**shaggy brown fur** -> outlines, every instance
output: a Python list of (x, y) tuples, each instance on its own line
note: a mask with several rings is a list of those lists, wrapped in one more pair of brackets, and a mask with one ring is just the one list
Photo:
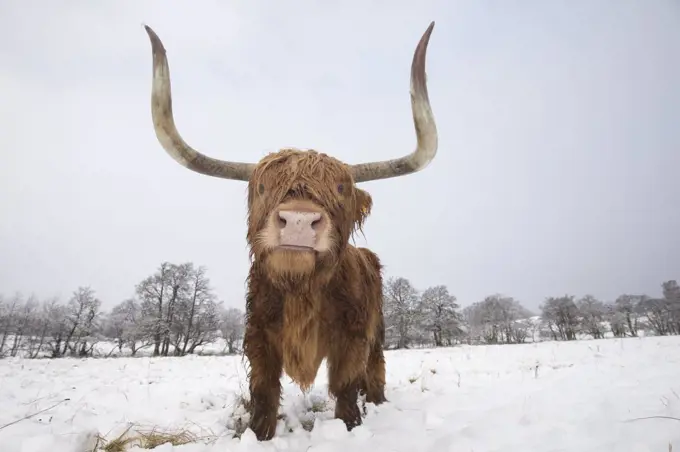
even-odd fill
[[(385, 367), (383, 352), (384, 333), (381, 265), (377, 256), (368, 249), (355, 247), (349, 244), (350, 235), (361, 228), (372, 207), (371, 195), (355, 186), (349, 166), (332, 157), (317, 152), (287, 149), (264, 157), (256, 167), (248, 186), (248, 238), (252, 263), (248, 278), (244, 351), (250, 363), (251, 427), (259, 440), (268, 440), (274, 436), (281, 393), (280, 379), (284, 370), (303, 390), (311, 387), (323, 358), (327, 359), (330, 394), (336, 399), (335, 417), (343, 420), (349, 430), (362, 423), (357, 401), (358, 391), (364, 391), (367, 402), (384, 403)], [(325, 249), (311, 253), (276, 249), (268, 244), (273, 215), (283, 205), (291, 204), (321, 211), (325, 225)]]

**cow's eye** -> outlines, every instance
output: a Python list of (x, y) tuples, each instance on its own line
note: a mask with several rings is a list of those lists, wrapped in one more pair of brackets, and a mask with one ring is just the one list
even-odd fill
[(338, 184), (337, 189), (338, 193), (342, 194), (344, 191), (344, 185), (342, 184)]
[(260, 183), (258, 187), (258, 190), (259, 194), (263, 194), (265, 189), (264, 184)]

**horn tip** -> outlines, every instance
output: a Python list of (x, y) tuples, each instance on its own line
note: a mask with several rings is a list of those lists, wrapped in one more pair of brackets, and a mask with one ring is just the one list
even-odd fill
[(165, 49), (160, 39), (153, 29), (149, 26), (147, 24), (143, 24), (143, 26), (150, 39), (152, 47), (152, 50), (154, 54), (158, 53), (163, 54), (165, 53)]
[(142, 23), (143, 28), (144, 28), (148, 35), (155, 35), (155, 33), (152, 28), (148, 25), (144, 23)]
[(425, 32), (423, 36), (423, 38), (427, 38), (429, 41), (429, 38), (434, 28), (435, 22), (436, 21), (431, 21)]

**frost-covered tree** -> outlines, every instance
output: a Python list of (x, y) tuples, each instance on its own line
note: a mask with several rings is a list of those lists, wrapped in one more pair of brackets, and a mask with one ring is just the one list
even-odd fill
[(523, 342), (528, 337), (530, 323), (521, 321), (531, 316), (530, 312), (522, 306), (520, 302), (511, 297), (499, 294), (495, 294), (486, 297), (481, 301), (474, 303), (463, 310), (463, 317), (467, 325), (470, 342), (482, 341), (486, 343), (508, 343)]
[(637, 295), (623, 294), (617, 298), (614, 304), (617, 311), (624, 317), (627, 331), (629, 335), (634, 337), (638, 336), (639, 327), (641, 312), (642, 308), (647, 297), (643, 295)]
[(67, 313), (66, 306), (62, 304), (55, 298), (44, 305), (44, 313), (47, 323), (48, 335), (47, 333), (48, 340), (46, 345), (50, 352), (52, 358), (58, 358), (63, 356), (68, 346), (65, 342), (68, 334), (68, 328), (66, 316)]
[(664, 303), (668, 312), (669, 320), (669, 334), (680, 334), (680, 287), (676, 280), (669, 280), (662, 283), (662, 290)]
[(10, 354), (9, 349), (13, 346), (7, 343), (14, 335), (17, 328), (18, 318), (24, 302), (22, 294), (17, 292), (10, 299), (0, 298), (0, 357)]
[(19, 355), (22, 351), (26, 350), (26, 356), (33, 355), (36, 342), (35, 335), (40, 333), (41, 325), (41, 318), (40, 303), (36, 296), (32, 295), (26, 300), (20, 293), (16, 293), (11, 299), (7, 300), (0, 296), (0, 357), (7, 355), (15, 357)]
[(189, 263), (185, 263), (177, 265), (172, 265), (169, 274), (169, 280), (170, 296), (167, 301), (165, 313), (165, 326), (162, 336), (162, 342), (161, 355), (166, 356), (169, 354), (171, 342), (174, 346), (175, 354), (181, 354), (180, 343), (179, 345), (184, 328), (183, 324), (186, 319), (182, 315), (186, 313), (187, 299), (190, 295), (190, 286), (193, 275), (193, 264)]
[(219, 313), (216, 308), (216, 297), (211, 286), (205, 267), (194, 268), (192, 264), (188, 265), (189, 277), (186, 283), (187, 287), (179, 301), (176, 323), (180, 326), (176, 330), (174, 341), (176, 355), (183, 355), (194, 350), (199, 346), (214, 340), (219, 326)]
[[(35, 314), (31, 323), (31, 331), (25, 346), (25, 356), (29, 358), (36, 358), (42, 356), (42, 352), (47, 346), (52, 337), (52, 333), (51, 329), (52, 325), (51, 312), (52, 306), (59, 305), (58, 298), (53, 298), (41, 303), (39, 309), (35, 311)], [(61, 312), (62, 325), (65, 327), (64, 308)]]
[(114, 340), (120, 353), (125, 345), (130, 348), (132, 356), (135, 356), (140, 349), (147, 347), (152, 344), (151, 337), (145, 329), (143, 321), (141, 304), (135, 298), (130, 298), (113, 307), (105, 321), (104, 334), (107, 338)]
[(35, 296), (31, 295), (27, 300), (20, 300), (16, 308), (13, 322), (13, 338), (9, 354), (13, 357), (16, 357), (24, 343), (29, 342), (34, 327), (39, 306), (39, 302)]
[(431, 334), (435, 346), (452, 345), (454, 339), (461, 336), (461, 321), (460, 314), (456, 311), (459, 307), (456, 301), (456, 297), (450, 294), (447, 287), (443, 285), (438, 285), (427, 289), (423, 292), (420, 299), (421, 327)]
[(225, 341), (225, 351), (230, 354), (236, 353), (237, 349), (237, 344), (242, 344), (245, 328), (245, 317), (244, 312), (236, 308), (222, 309), (220, 328), (222, 337)]
[(638, 328), (640, 327), (636, 318), (643, 315), (647, 321), (646, 325), (654, 334), (661, 335), (669, 335), (680, 334), (680, 288), (675, 280), (670, 280), (662, 283), (662, 297), (656, 298), (641, 296), (627, 296), (620, 305), (619, 309), (626, 321), (627, 326), (631, 317), (632, 317), (631, 323)]
[(559, 339), (564, 340), (575, 340), (579, 329), (579, 325), (580, 313), (574, 300), (574, 296), (566, 295), (561, 297), (551, 297), (547, 298), (540, 308), (542, 318), (548, 327), (555, 340)]
[(159, 267), (155, 274), (145, 279), (137, 285), (136, 291), (141, 301), (141, 328), (154, 344), (154, 355), (168, 356), (172, 345), (173, 354), (180, 355), (193, 352), (197, 347), (213, 340), (219, 328), (219, 313), (215, 295), (211, 286), (204, 267), (196, 267), (190, 262), (177, 265), (164, 261)]
[(179, 266), (164, 261), (159, 267), (156, 273), (140, 282), (136, 287), (136, 291), (141, 301), (143, 325), (148, 335), (152, 336), (154, 347), (153, 356), (167, 355), (170, 342), (169, 338), (174, 318), (174, 310), (180, 296), (181, 283), (178, 275), (187, 275)]
[(586, 295), (580, 299), (579, 299), (576, 306), (581, 316), (581, 327), (583, 332), (589, 334), (595, 339), (603, 338), (606, 331), (604, 324), (606, 319), (607, 311), (605, 304), (591, 295)]
[[(103, 335), (109, 339), (113, 339), (120, 352), (122, 351), (124, 344), (125, 346), (124, 334), (127, 321), (126, 305), (128, 300), (123, 302), (113, 307), (111, 311), (104, 318), (102, 330)], [(129, 300), (130, 301), (134, 302), (133, 300)]]
[(626, 326), (626, 319), (624, 315), (619, 311), (614, 303), (610, 302), (605, 304), (606, 312), (606, 319), (609, 323), (610, 328), (612, 333), (614, 337), (618, 338), (625, 337), (627, 329)]
[(650, 329), (657, 335), (663, 335), (674, 334), (674, 326), (672, 312), (668, 303), (664, 298), (646, 298), (640, 302), (639, 309), (640, 313), (646, 317)]
[(59, 355), (64, 355), (68, 354), (82, 356), (90, 356), (97, 340), (95, 336), (100, 325), (101, 313), (101, 301), (95, 297), (95, 292), (89, 287), (79, 287), (73, 294), (66, 307), (65, 312), (65, 322), (67, 326), (67, 331), (64, 342), (64, 348)]
[(418, 331), (418, 325), (420, 321), (419, 300), (418, 293), (408, 280), (402, 277), (390, 278), (384, 283), (383, 293), (384, 299), (384, 310), (386, 330), (386, 343), (393, 344), (395, 348), (408, 348), (410, 344), (414, 341)]

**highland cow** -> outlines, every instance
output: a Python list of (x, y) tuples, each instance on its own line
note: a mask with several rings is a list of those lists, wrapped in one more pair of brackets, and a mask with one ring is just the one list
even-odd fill
[(275, 432), (281, 395), (280, 379), (283, 371), (304, 390), (312, 386), (323, 358), (327, 360), (329, 393), (336, 400), (335, 417), (343, 420), (349, 430), (363, 422), (357, 401), (359, 393), (364, 393), (367, 402), (378, 404), (385, 402), (385, 362), (383, 354), (384, 333), (381, 262), (372, 251), (349, 244), (352, 235), (361, 228), (372, 208), (372, 196), (355, 185), (362, 182), (406, 175), (424, 169), (435, 156), (438, 144), (437, 131), (427, 92), (425, 65), (427, 47), (434, 25), (433, 21), (423, 35), (415, 51), (411, 67), (411, 102), (418, 147), (405, 157), (386, 161), (349, 165), (325, 154), (310, 150), (284, 149), (266, 156), (256, 164), (216, 160), (196, 151), (182, 139), (174, 124), (169, 69), (165, 48), (153, 30), (145, 26), (151, 42), (153, 58), (152, 115), (156, 135), (164, 150), (183, 166), (205, 175), (248, 182), (247, 209), (247, 233), (251, 262), (247, 283), (244, 353), (248, 359), (251, 419), (250, 426), (259, 440), (270, 440)]

